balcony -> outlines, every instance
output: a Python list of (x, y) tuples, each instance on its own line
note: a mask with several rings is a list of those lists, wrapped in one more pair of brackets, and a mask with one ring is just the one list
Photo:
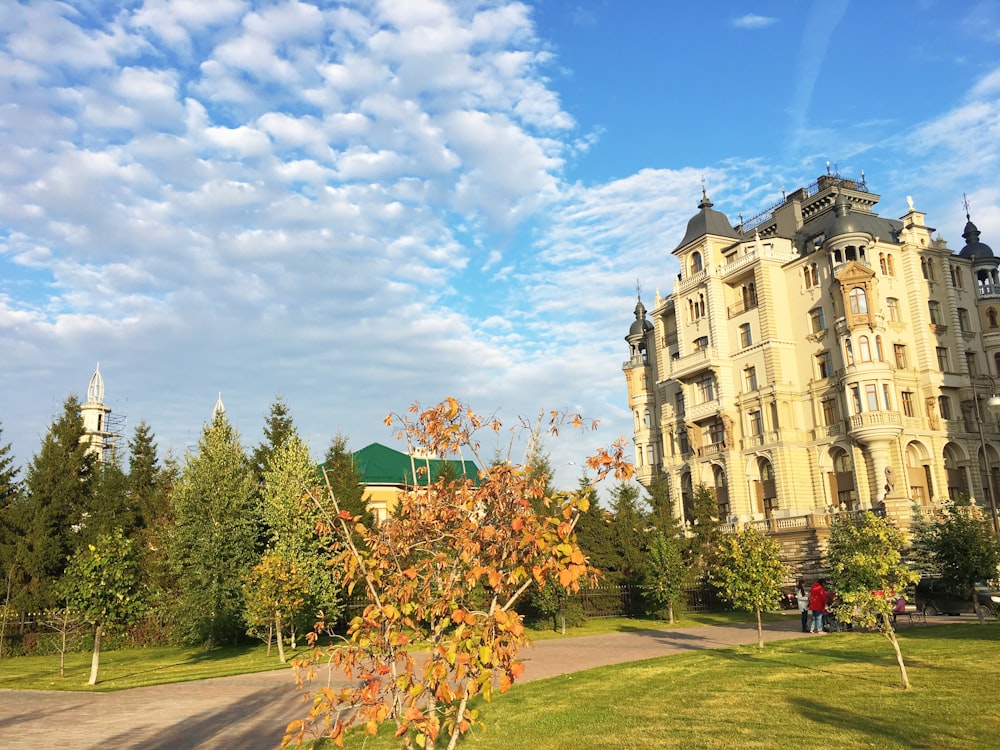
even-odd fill
[(722, 411), (722, 401), (717, 398), (700, 404), (691, 406), (686, 409), (685, 419), (688, 421), (697, 421), (716, 414)]
[(637, 367), (642, 367), (649, 364), (647, 354), (642, 354), (631, 357), (630, 360), (623, 361), (622, 369), (625, 370), (631, 369)]
[(1000, 285), (989, 283), (983, 283), (976, 286), (977, 297), (980, 299), (1000, 299)]
[(863, 443), (874, 441), (889, 440), (902, 431), (902, 419), (899, 413), (894, 411), (870, 411), (851, 416), (849, 422), (849, 430), (852, 437)]
[(689, 380), (705, 371), (721, 366), (721, 359), (715, 347), (706, 347), (678, 359), (670, 361), (670, 375), (677, 380)]

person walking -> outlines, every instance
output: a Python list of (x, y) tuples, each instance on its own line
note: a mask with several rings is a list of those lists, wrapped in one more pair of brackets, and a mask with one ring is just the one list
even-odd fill
[(801, 628), (803, 633), (809, 632), (809, 593), (805, 590), (804, 581), (799, 578), (795, 592), (798, 609), (801, 617)]
[(810, 590), (808, 607), (811, 612), (812, 620), (809, 632), (815, 634), (824, 634), (823, 623), (823, 616), (828, 606), (829, 600), (825, 587), (825, 579), (819, 579), (813, 585)]

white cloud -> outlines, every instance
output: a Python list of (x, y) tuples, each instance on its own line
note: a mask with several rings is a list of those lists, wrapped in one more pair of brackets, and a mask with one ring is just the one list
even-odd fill
[(754, 30), (768, 27), (776, 23), (779, 19), (772, 17), (764, 16), (756, 14), (746, 14), (731, 20), (731, 25), (737, 28)]

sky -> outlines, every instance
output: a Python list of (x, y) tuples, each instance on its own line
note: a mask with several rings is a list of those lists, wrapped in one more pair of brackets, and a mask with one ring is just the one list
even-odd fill
[(318, 460), (338, 432), (357, 450), (374, 441), (400, 448), (382, 418), (452, 396), (505, 423), (500, 437), (482, 436), (486, 458), (543, 410), (569, 410), (600, 421), (597, 431), (565, 431), (544, 443), (559, 486), (575, 487), (585, 456), (632, 430), (622, 365), (638, 287), (648, 307), (657, 291), (668, 295), (678, 268), (673, 251), (704, 190), (735, 225), (829, 170), (866, 179), (882, 216), (901, 218), (909, 196), (956, 253), (964, 244), (965, 198), (984, 241), (1000, 251), (1000, 8), (994, 2), (663, 2), (659, 0), (360, 0), (348, 1), (184, 0), (8, 0), (0, 5), (0, 438), (26, 467), (69, 393), (85, 399), (89, 380), (99, 362), (108, 406), (127, 421), (123, 445), (141, 421), (150, 426), (162, 455), (193, 449), (219, 396), (248, 450), (262, 441), (265, 417), (279, 395)]

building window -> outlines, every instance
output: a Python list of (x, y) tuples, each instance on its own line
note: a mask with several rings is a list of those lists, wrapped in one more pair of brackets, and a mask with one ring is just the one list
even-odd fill
[(891, 253), (887, 255), (888, 276), (895, 276), (894, 259), (893, 255)]
[(744, 373), (746, 391), (750, 392), (758, 390), (758, 381), (755, 367), (752, 366), (745, 368)]
[(884, 408), (888, 411), (892, 411), (892, 404), (890, 396), (890, 388), (888, 384), (882, 384), (883, 400)]
[(832, 363), (831, 356), (829, 351), (825, 351), (816, 356), (819, 375), (821, 379), (829, 378), (832, 374)]
[(913, 393), (904, 390), (901, 394), (902, 409), (905, 417), (914, 417), (915, 415)]
[(854, 365), (854, 354), (852, 340), (848, 337), (845, 341), (845, 355), (846, 361), (848, 365)]
[(883, 275), (888, 275), (888, 266), (886, 257), (884, 253), (879, 253), (879, 260), (881, 271)]
[(695, 353), (696, 352), (702, 351), (708, 348), (709, 341), (707, 336), (703, 336), (694, 340), (693, 345)]
[(758, 303), (756, 293), (755, 283), (752, 282), (741, 287), (741, 293), (744, 309), (752, 309), (756, 307)]
[(938, 399), (939, 412), (942, 419), (949, 420), (952, 418), (951, 405), (950, 397), (942, 395)]
[(806, 288), (810, 288), (814, 286), (818, 285), (818, 271), (816, 263), (804, 265), (804, 275)]
[(850, 391), (855, 414), (860, 414), (862, 411), (862, 404), (859, 386), (855, 385), (850, 386)]
[(928, 307), (931, 323), (935, 325), (943, 325), (940, 308), (940, 303), (935, 300), (928, 300)]
[(824, 308), (820, 306), (810, 311), (811, 324), (813, 333), (817, 333), (826, 329), (825, 321)]
[(970, 322), (968, 310), (964, 308), (958, 308), (958, 318), (960, 331), (964, 333), (970, 331)]
[(876, 384), (865, 384), (865, 391), (868, 408), (868, 411), (879, 411), (878, 395)]
[(1000, 353), (996, 353), (994, 356), (994, 367), (995, 375), (1000, 376)]
[(821, 403), (824, 425), (829, 426), (836, 423), (838, 420), (837, 400), (830, 398), (832, 399), (824, 399)]
[(989, 326), (992, 330), (998, 327), (998, 317), (995, 308), (990, 308), (987, 312), (987, 317)]
[(749, 427), (750, 435), (755, 436), (763, 436), (763, 426), (762, 413), (758, 408), (749, 412)]
[(864, 314), (868, 313), (868, 307), (866, 294), (864, 289), (860, 287), (855, 287), (849, 292), (849, 296), (851, 313), (855, 315)]
[(871, 362), (871, 353), (869, 339), (866, 335), (860, 336), (858, 341), (859, 345), (859, 352), (861, 361), (866, 362)]
[(927, 280), (932, 281), (936, 281), (936, 276), (933, 262), (929, 259), (923, 257), (921, 260), (921, 266), (923, 277)]
[(710, 376), (709, 376), (696, 383), (696, 385), (699, 398), (699, 403), (706, 403), (715, 400), (715, 396), (714, 379)]
[(653, 465), (655, 462), (654, 450), (654, 446), (651, 444), (646, 446), (647, 465)]
[(650, 411), (647, 407), (644, 411), (644, 426), (648, 429), (651, 425), (651, 415)]
[(752, 338), (751, 327), (749, 323), (744, 323), (739, 326), (740, 345), (743, 349), (752, 345)]
[(939, 369), (943, 372), (950, 372), (948, 349), (944, 347), (937, 347), (936, 352), (937, 360)]
[(884, 352), (882, 343), (882, 339), (880, 335), (876, 335), (875, 339), (876, 343), (876, 356), (878, 361), (885, 361)]
[(899, 305), (899, 300), (896, 298), (886, 298), (886, 304), (889, 320), (892, 322), (899, 322), (901, 321)]
[(703, 261), (700, 252), (694, 252), (691, 257), (691, 273), (692, 275), (699, 272), (703, 270)]
[(724, 425), (721, 420), (714, 420), (709, 426), (707, 431), (710, 444), (718, 446), (725, 446), (725, 432)]
[(688, 298), (689, 310), (689, 315), (692, 320), (697, 320), (705, 316), (706, 312), (706, 307), (704, 294), (699, 294), (697, 299), (693, 298)]
[(893, 348), (894, 350), (895, 365), (897, 369), (906, 369), (907, 365), (906, 346), (903, 344), (894, 344)]

